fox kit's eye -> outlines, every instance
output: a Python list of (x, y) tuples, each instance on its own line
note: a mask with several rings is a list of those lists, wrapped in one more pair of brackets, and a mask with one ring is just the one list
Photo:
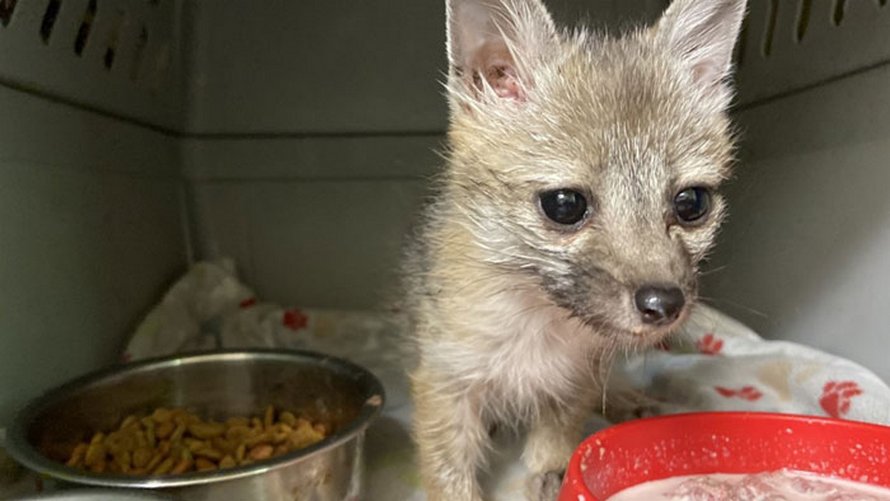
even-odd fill
[(707, 188), (701, 187), (691, 187), (679, 192), (674, 199), (674, 207), (676, 215), (681, 223), (689, 224), (693, 224), (703, 219), (709, 213), (711, 205), (711, 193)]
[(574, 225), (583, 220), (587, 213), (588, 209), (588, 203), (584, 195), (577, 191), (569, 189), (560, 189), (540, 193), (540, 204), (543, 211), (546, 216), (553, 221), (561, 225)]

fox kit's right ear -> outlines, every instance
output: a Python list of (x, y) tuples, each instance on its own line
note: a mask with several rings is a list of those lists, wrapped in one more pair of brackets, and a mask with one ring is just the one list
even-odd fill
[(505, 99), (524, 101), (534, 84), (534, 68), (544, 59), (556, 40), (556, 29), (549, 13), (540, 0), (446, 0), (448, 24), (449, 88), (453, 97), (466, 100)]

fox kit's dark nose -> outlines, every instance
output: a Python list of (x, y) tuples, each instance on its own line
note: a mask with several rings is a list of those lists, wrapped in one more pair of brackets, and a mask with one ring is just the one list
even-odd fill
[(676, 320), (683, 308), (685, 301), (683, 292), (678, 287), (646, 285), (638, 289), (635, 293), (635, 303), (644, 323), (659, 326), (668, 324)]

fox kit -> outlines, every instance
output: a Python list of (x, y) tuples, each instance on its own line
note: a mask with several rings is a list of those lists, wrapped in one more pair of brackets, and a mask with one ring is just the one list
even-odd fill
[(425, 490), (432, 501), (474, 501), (483, 499), (476, 473), (484, 466), (492, 424), (522, 425), (528, 430), (523, 459), (532, 473), (528, 486), (530, 499), (551, 499), (559, 487), (560, 476), (601, 394), (601, 364), (617, 351), (651, 346), (683, 323), (696, 297), (698, 264), (711, 245), (726, 208), (717, 188), (728, 175), (733, 150), (731, 128), (726, 113), (732, 94), (728, 83), (734, 46), (745, 11), (745, 0), (675, 0), (655, 26), (614, 39), (583, 31), (558, 31), (541, 0), (447, 0), (450, 120), (446, 168), (406, 265), (408, 300), (420, 362), (411, 375), (416, 408), (415, 429)]

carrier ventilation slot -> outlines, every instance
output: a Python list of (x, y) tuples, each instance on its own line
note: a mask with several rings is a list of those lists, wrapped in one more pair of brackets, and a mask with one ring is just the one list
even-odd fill
[(797, 31), (797, 41), (799, 42), (803, 40), (810, 22), (812, 6), (812, 0), (801, 0), (798, 18)]
[(111, 70), (114, 64), (115, 58), (117, 53), (119, 40), (122, 32), (125, 28), (127, 24), (127, 12), (119, 10), (116, 14), (109, 32), (107, 45), (103, 59), (103, 63), (106, 69)]
[(0, 80), (42, 98), (62, 101), (77, 107), (168, 130), (178, 130), (183, 118), (186, 78), (181, 41), (189, 20), (185, 14), (193, 0), (0, 0)]
[[(767, 14), (761, 42), (761, 54), (765, 59), (772, 55), (777, 35), (781, 36), (782, 27), (778, 27), (779, 10), (782, 6), (784, 0), (765, 0)], [(805, 39), (809, 28), (814, 19), (820, 19), (818, 15), (814, 18), (813, 13), (813, 0), (798, 0), (798, 8), (795, 30), (795, 40), (799, 43)], [(839, 27), (843, 25), (850, 4), (848, 0), (835, 0), (830, 15), (830, 19), (834, 26)], [(748, 26), (750, 18), (746, 17), (739, 43), (738, 57), (739, 65), (742, 64), (747, 45), (749, 33)], [(883, 8), (887, 6), (889, 0), (875, 0), (879, 8)]]
[(12, 17), (13, 12), (14, 12), (17, 0), (0, 0), (0, 23), (4, 27), (8, 26)]
[(890, 0), (748, 0), (750, 11), (743, 24), (737, 54), (737, 70), (734, 77), (738, 83), (738, 101), (742, 106), (825, 83), (860, 70), (890, 63), (890, 48), (884, 35), (890, 31)]
[(836, 0), (835, 8), (833, 16), (833, 21), (836, 26), (841, 26), (846, 12), (847, 0)]
[(766, 31), (765, 32), (762, 49), (762, 53), (764, 57), (768, 57), (772, 53), (772, 49), (777, 23), (779, 3), (779, 0), (770, 0), (769, 7)]
[(75, 40), (74, 51), (78, 56), (82, 55), (84, 49), (88, 41), (92, 26), (95, 20), (97, 8), (97, 0), (90, 0), (85, 11)]
[(40, 27), (40, 37), (45, 44), (48, 43), (54, 27), (61, 5), (61, 0), (50, 0), (43, 15)]

